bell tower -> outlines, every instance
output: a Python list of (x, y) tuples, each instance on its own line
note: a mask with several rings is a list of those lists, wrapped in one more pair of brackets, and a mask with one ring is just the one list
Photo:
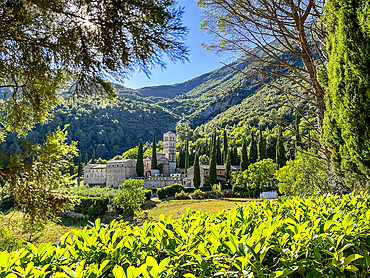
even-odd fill
[(165, 155), (165, 156), (169, 161), (169, 173), (171, 174), (175, 172), (176, 166), (176, 134), (172, 132), (169, 131), (169, 132), (163, 134), (163, 151)]

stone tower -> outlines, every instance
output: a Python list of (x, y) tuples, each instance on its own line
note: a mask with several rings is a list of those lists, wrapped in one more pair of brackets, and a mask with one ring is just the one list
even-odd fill
[(169, 161), (169, 172), (170, 174), (175, 173), (176, 165), (176, 134), (172, 132), (169, 131), (169, 132), (163, 134), (163, 151), (166, 157)]

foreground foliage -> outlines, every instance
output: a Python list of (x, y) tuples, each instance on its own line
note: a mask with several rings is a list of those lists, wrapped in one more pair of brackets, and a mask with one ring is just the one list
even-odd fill
[(258, 205), (252, 203), (247, 207), (239, 206), (231, 210), (213, 214), (206, 214), (201, 211), (196, 212), (189, 210), (181, 219), (175, 220), (161, 216), (158, 222), (145, 222), (141, 227), (129, 226), (114, 222), (107, 227), (102, 227), (97, 219), (94, 227), (81, 230), (72, 230), (73, 238), (65, 234), (58, 245), (42, 244), (37, 248), (31, 244), (13, 253), (4, 252), (0, 254), (0, 277), (5, 277), (12, 272), (19, 275), (28, 273), (28, 277), (45, 277), (53, 272), (59, 277), (207, 277), (214, 275), (225, 277), (300, 277), (359, 277), (368, 273), (370, 269), (369, 245), (370, 241), (370, 201), (367, 192), (356, 195), (334, 196), (330, 195), (305, 199), (297, 197), (280, 201), (274, 204), (268, 202)]

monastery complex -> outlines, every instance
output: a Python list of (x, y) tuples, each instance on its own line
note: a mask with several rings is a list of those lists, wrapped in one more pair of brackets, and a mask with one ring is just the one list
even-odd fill
[[(148, 157), (143, 160), (144, 164), (144, 171), (145, 179), (144, 177), (145, 187), (151, 188), (164, 187), (176, 183), (183, 183), (183, 178), (173, 176), (181, 171), (176, 169), (176, 134), (172, 132), (168, 132), (163, 135), (163, 152), (157, 152), (157, 165), (161, 167), (161, 176), (159, 169), (151, 169), (151, 164), (152, 156)], [(87, 164), (84, 168), (84, 184), (106, 185), (108, 187), (117, 187), (126, 180), (132, 178), (138, 178), (136, 171), (136, 159), (125, 159), (121, 160), (115, 160), (107, 162), (107, 164)]]

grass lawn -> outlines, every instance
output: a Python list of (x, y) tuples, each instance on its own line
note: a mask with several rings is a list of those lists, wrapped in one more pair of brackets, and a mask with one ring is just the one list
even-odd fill
[[(167, 217), (172, 214), (173, 218), (177, 218), (184, 214), (188, 208), (192, 208), (194, 210), (202, 210), (208, 213), (215, 213), (222, 210), (234, 208), (237, 202), (247, 206), (249, 202), (263, 202), (259, 199), (230, 198), (218, 199), (190, 200), (180, 200), (172, 199), (160, 201), (156, 198), (149, 201), (154, 208), (145, 209), (138, 214), (138, 216), (144, 216), (146, 213), (148, 217), (156, 219), (162, 214), (163, 214)], [(73, 229), (81, 229), (88, 224), (88, 221), (83, 219), (63, 218), (59, 224), (49, 223), (42, 232), (36, 232), (24, 231), (22, 228), (22, 220), (23, 214), (20, 212), (16, 212), (5, 215), (0, 215), (0, 227), (4, 227), (12, 234), (23, 240), (30, 242), (37, 246), (43, 243), (49, 242), (54, 243), (58, 243), (63, 234)], [(112, 219), (112, 217), (106, 217), (101, 222), (110, 223), (108, 219)]]
[(188, 208), (192, 208), (194, 210), (201, 210), (208, 213), (215, 213), (221, 210), (230, 209), (235, 207), (237, 203), (241, 203), (246, 206), (250, 202), (262, 202), (262, 199), (230, 198), (226, 198), (222, 199), (214, 199), (192, 200), (178, 200), (174, 199), (166, 200), (161, 201), (157, 199), (151, 199), (155, 202), (157, 206), (151, 209), (147, 209), (142, 211), (139, 215), (142, 216), (146, 214), (150, 217), (156, 219), (162, 214), (164, 214), (166, 218), (172, 214), (173, 218), (177, 218), (184, 214)]

